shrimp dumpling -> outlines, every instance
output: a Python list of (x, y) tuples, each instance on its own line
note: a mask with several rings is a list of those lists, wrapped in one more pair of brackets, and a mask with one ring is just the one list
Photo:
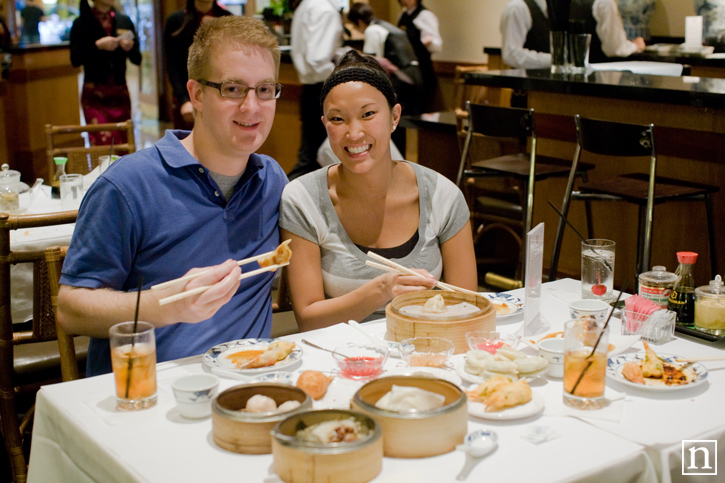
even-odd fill
[(260, 394), (255, 394), (248, 400), (244, 411), (251, 413), (260, 413), (275, 412), (277, 408), (276, 402), (271, 398), (267, 396)]
[(424, 313), (433, 313), (438, 314), (446, 312), (446, 305), (442, 295), (438, 294), (428, 299), (425, 303), (421, 311)]

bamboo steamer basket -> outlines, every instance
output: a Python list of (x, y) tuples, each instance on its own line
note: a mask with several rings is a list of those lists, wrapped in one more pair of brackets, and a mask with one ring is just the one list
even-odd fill
[[(463, 443), (467, 430), (468, 418), (466, 394), (456, 385), (442, 379), (414, 376), (391, 376), (379, 378), (364, 385), (354, 396), (351, 402), (352, 408), (373, 418), (383, 430), (383, 446), (385, 456), (401, 458), (423, 458), (447, 453), (455, 449), (456, 445)], [(445, 402), (443, 406), (430, 411), (401, 413), (382, 409), (375, 407), (375, 403), (392, 389), (392, 385), (415, 387), (445, 396)]]
[[(496, 310), (489, 300), (480, 295), (473, 295), (447, 291), (431, 290), (405, 294), (395, 297), (386, 307), (386, 340), (400, 342), (406, 339), (417, 337), (439, 337), (451, 340), (455, 344), (454, 354), (465, 353), (468, 349), (465, 334), (472, 331), (495, 331)], [(424, 305), (427, 300), (436, 295), (442, 295), (447, 305), (457, 304), (463, 302), (467, 302), (478, 307), (480, 310), (471, 314), (457, 315), (432, 314), (418, 315), (407, 314), (400, 311), (402, 307), (413, 305)]]
[[(217, 396), (212, 405), (212, 432), (215, 443), (223, 448), (236, 453), (253, 454), (268, 454), (272, 452), (272, 444), (271, 431), (278, 423), (293, 414), (311, 409), (312, 401), (306, 393), (300, 389), (290, 385), (281, 383), (255, 383), (244, 385), (236, 386), (226, 390)], [(301, 403), (300, 407), (294, 410), (282, 413), (246, 413), (240, 410), (246, 407), (247, 400), (256, 394), (261, 394), (274, 399), (278, 406), (284, 402), (291, 400), (295, 400)]]
[[(371, 418), (363, 414), (346, 410), (329, 409), (298, 413), (289, 417), (277, 425), (272, 433), (273, 470), (285, 483), (317, 483), (324, 482), (347, 483), (365, 483), (375, 478), (382, 471), (383, 443), (380, 426)], [(301, 441), (294, 436), (301, 426), (308, 426), (325, 421), (346, 419), (353, 416), (371, 431), (367, 437), (354, 442), (325, 444)]]

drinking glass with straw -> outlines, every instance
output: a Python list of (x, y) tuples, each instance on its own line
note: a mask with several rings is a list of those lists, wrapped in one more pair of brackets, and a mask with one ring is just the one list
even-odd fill
[(156, 353), (154, 327), (149, 323), (138, 320), (142, 284), (143, 280), (139, 276), (137, 302), (134, 320), (117, 324), (110, 329), (110, 338), (111, 358), (116, 388), (117, 410), (138, 410), (153, 407), (157, 402), (156, 359)]
[[(613, 313), (613, 307), (604, 323), (601, 327), (593, 317), (582, 317), (565, 323), (564, 340), (564, 356), (563, 403), (567, 406), (578, 409), (587, 410), (599, 409), (605, 407), (607, 402), (604, 396), (608, 347), (608, 325)], [(626, 281), (617, 298), (617, 303), (628, 285)]]

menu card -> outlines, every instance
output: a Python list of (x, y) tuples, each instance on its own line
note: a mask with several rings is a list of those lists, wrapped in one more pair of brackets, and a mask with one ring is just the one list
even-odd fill
[(549, 330), (550, 324), (541, 316), (540, 303), (542, 279), (542, 274), (544, 247), (544, 223), (541, 223), (527, 233), (526, 240), (526, 260), (525, 287), (524, 320), (524, 326), (518, 331), (522, 336), (527, 337), (542, 333)]

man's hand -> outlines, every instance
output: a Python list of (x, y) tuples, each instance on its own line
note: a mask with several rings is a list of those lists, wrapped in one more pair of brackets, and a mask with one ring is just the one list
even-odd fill
[(185, 121), (189, 123), (194, 123), (194, 111), (192, 103), (189, 100), (181, 105), (180, 109), (180, 113)]
[(119, 39), (115, 37), (111, 36), (106, 36), (99, 39), (95, 42), (96, 47), (100, 50), (110, 51), (114, 51), (119, 45)]
[(637, 49), (637, 52), (641, 52), (644, 51), (646, 45), (644, 40), (641, 36), (636, 38), (631, 41), (636, 45)]
[(375, 58), (384, 70), (389, 74), (391, 74), (399, 70), (391, 61), (384, 57), (380, 57), (376, 56)]
[[(158, 309), (164, 312), (164, 319), (168, 324), (177, 322), (196, 323), (209, 319), (225, 304), (233, 297), (240, 285), (241, 268), (232, 259), (214, 267), (208, 272), (186, 283), (182, 282), (167, 289), (156, 292), (159, 299), (198, 287), (211, 285), (211, 288), (200, 294), (165, 305)], [(185, 276), (208, 269), (206, 268), (196, 268), (188, 271)]]

